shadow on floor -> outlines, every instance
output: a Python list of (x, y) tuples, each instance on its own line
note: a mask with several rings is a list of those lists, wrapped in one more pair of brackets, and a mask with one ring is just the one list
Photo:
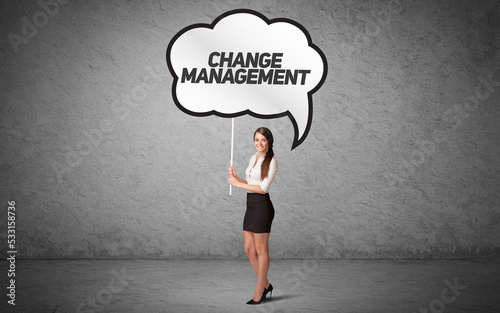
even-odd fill
[(293, 299), (291, 298), (301, 297), (301, 295), (295, 294), (287, 294), (285, 295), (279, 295), (275, 296), (273, 295), (270, 299), (269, 296), (266, 300), (266, 302), (277, 302), (282, 300)]

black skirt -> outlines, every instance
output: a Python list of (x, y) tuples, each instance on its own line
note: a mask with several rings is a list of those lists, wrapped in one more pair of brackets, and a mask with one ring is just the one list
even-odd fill
[(255, 233), (270, 233), (271, 229), (271, 225), (275, 214), (274, 208), (268, 193), (264, 194), (252, 193), (247, 193), (247, 207), (243, 222), (243, 230), (248, 231)]

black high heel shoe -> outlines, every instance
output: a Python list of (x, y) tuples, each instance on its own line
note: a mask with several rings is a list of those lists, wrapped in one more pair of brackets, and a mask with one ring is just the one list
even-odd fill
[(253, 298), (247, 302), (247, 304), (254, 305), (259, 304), (264, 301), (265, 301), (266, 291), (266, 289), (265, 289), (259, 301), (254, 301)]
[(268, 288), (265, 289), (264, 293), (264, 297), (268, 296), (267, 295), (267, 293), (270, 293), (270, 299), (272, 296), (273, 287), (271, 283)]

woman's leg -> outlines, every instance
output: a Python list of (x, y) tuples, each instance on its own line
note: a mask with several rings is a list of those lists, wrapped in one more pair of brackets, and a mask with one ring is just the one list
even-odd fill
[(258, 281), (256, 289), (254, 295), (253, 299), (256, 301), (260, 300), (265, 288), (269, 287), (269, 283), (267, 279), (267, 275), (270, 263), (269, 258), (269, 239), (270, 233), (254, 233), (253, 236), (256, 251), (258, 259), (258, 265), (257, 269)]
[(254, 233), (247, 231), (243, 231), (244, 235), (244, 246), (245, 252), (253, 268), (257, 275), (258, 275), (258, 258), (255, 246), (254, 235), (253, 237)]
[[(244, 233), (244, 245), (245, 251), (254, 270), (257, 275), (259, 275), (259, 261), (256, 248), (255, 246), (254, 233), (247, 231), (243, 231)], [(265, 288), (269, 287), (269, 282), (266, 277), (266, 281)]]

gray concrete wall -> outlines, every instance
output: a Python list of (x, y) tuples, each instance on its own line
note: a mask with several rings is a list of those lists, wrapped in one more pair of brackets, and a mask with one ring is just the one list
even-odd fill
[(280, 169), (270, 191), (276, 210), (270, 243), (271, 257), (391, 258), (398, 257), (498, 257), (500, 250), (500, 122), (500, 64), (500, 8), (497, 1), (157, 1), (68, 1), (45, 9), (35, 0), (1, 5), (1, 109), (0, 114), (2, 233), (2, 254), (6, 245), (7, 200), (16, 200), (18, 258), (231, 258), (244, 257), (242, 227), (246, 192), (236, 189), (229, 197), (226, 177), (230, 154), (231, 120), (213, 116), (201, 118), (186, 115), (175, 106), (170, 93), (172, 80), (165, 61), (165, 50), (174, 33), (193, 23), (210, 23), (223, 12), (242, 7), (257, 10), (269, 18), (286, 17), (302, 24), (327, 57), (329, 74), (322, 88), (314, 96), (313, 124), (306, 141), (292, 152), (293, 128), (288, 118), (261, 120), (248, 116), (236, 118), (235, 166), (241, 176), (253, 151), (252, 134), (259, 125), (271, 128), (275, 135), (275, 150)]

